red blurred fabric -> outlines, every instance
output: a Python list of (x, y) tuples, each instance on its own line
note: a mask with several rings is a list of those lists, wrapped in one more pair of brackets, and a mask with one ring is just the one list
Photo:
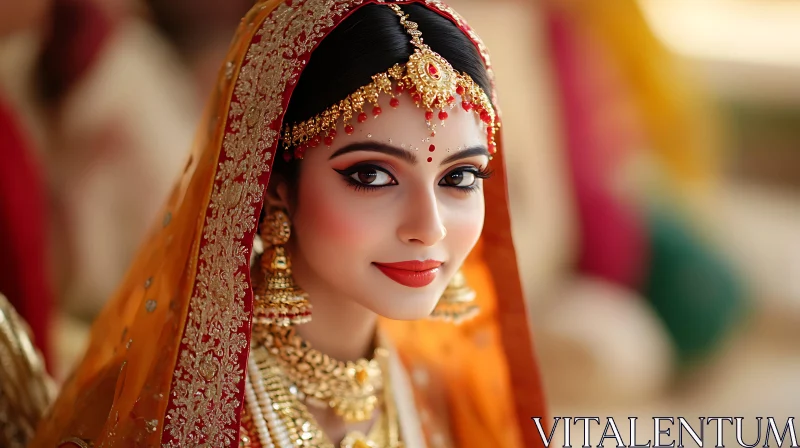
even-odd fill
[(114, 19), (93, 0), (53, 0), (50, 23), (39, 59), (38, 70), (39, 92), (47, 102), (58, 103), (75, 84), (79, 82), (97, 59), (113, 31)]
[(598, 118), (615, 111), (609, 105), (608, 86), (599, 82), (595, 72), (604, 61), (595, 55), (578, 34), (577, 28), (564, 11), (553, 8), (547, 19), (550, 49), (555, 66), (556, 81), (558, 85), (563, 117), (567, 157), (578, 218), (580, 250), (577, 269), (581, 272), (632, 288), (641, 287), (646, 257), (647, 246), (644, 225), (634, 209), (613, 194), (611, 182), (619, 166), (616, 162), (625, 144), (625, 136), (606, 129)]
[(46, 194), (31, 145), (24, 135), (18, 117), (0, 95), (0, 290), (29, 324), (33, 333), (36, 344), (48, 360), (50, 319), (53, 301), (47, 259)]

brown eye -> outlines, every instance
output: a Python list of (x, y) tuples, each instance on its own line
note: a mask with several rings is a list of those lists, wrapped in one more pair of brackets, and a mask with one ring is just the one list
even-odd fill
[(450, 187), (469, 187), (473, 185), (476, 181), (476, 177), (474, 173), (470, 171), (464, 170), (456, 170), (446, 174), (440, 183)]
[(370, 167), (363, 167), (354, 172), (349, 177), (361, 185), (378, 186), (387, 186), (395, 183), (393, 178), (387, 173), (378, 169)]
[(377, 170), (372, 169), (360, 171), (356, 174), (358, 178), (357, 180), (362, 183), (366, 184), (370, 184), (376, 180), (378, 175)]

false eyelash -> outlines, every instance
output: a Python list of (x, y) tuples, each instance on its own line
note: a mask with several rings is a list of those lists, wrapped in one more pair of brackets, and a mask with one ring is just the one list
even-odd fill
[(472, 171), (474, 175), (478, 178), (483, 179), (487, 179), (491, 178), (494, 174), (494, 170), (487, 168), (489, 167), (484, 167), (479, 170), (475, 171)]
[[(473, 166), (466, 166), (449, 171), (449, 174), (458, 171), (467, 172), (471, 173), (478, 179), (488, 179), (492, 176), (494, 172), (486, 167), (479, 169)], [(450, 188), (460, 193), (467, 195), (480, 191), (481, 188), (477, 182), (469, 186), (453, 186), (441, 185), (447, 188)]]

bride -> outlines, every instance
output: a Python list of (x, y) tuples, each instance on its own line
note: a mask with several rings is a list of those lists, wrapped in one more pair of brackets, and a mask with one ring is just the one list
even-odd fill
[(440, 1), (270, 0), (258, 2), (242, 21), (225, 62), (191, 156), (164, 209), (126, 277), (93, 326), (87, 353), (39, 424), (29, 446), (300, 447), (506, 447), (541, 446), (532, 418), (545, 414), (511, 238), (498, 114), (487, 50), (464, 21)]

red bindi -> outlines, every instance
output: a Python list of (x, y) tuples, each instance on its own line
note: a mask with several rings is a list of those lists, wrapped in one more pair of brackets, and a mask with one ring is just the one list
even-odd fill
[(435, 145), (431, 144), (429, 148), (429, 150), (430, 152), (434, 152), (435, 150)]
[(430, 162), (428, 163), (432, 162), (432, 157), (428, 157), (427, 160), (427, 162)]

